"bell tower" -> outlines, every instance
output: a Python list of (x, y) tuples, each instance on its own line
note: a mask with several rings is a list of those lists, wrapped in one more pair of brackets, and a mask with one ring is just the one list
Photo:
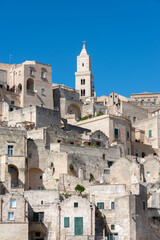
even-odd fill
[(93, 81), (94, 77), (92, 73), (92, 62), (91, 58), (87, 53), (85, 45), (85, 41), (83, 41), (83, 46), (81, 52), (79, 56), (77, 56), (77, 72), (75, 72), (75, 89), (79, 91), (80, 97), (82, 99), (88, 98), (90, 97), (94, 97), (94, 83)]

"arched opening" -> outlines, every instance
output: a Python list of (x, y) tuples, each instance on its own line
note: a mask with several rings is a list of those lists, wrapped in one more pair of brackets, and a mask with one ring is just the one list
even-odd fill
[(18, 168), (17, 167), (13, 165), (9, 165), (8, 167), (8, 171), (10, 175), (11, 179), (11, 188), (15, 188), (18, 187), (18, 177), (19, 173), (18, 172)]
[(22, 84), (18, 84), (18, 92), (21, 92), (22, 90)]
[(143, 159), (146, 155), (145, 152), (142, 152), (142, 157)]
[(81, 116), (81, 112), (79, 106), (75, 104), (72, 104), (68, 107), (67, 114), (74, 114), (75, 116), (75, 118), (76, 120), (80, 118)]
[(43, 173), (41, 169), (37, 168), (31, 168), (29, 171), (29, 190), (40, 190), (44, 189), (43, 180)]
[(27, 91), (30, 92), (34, 92), (34, 80), (31, 78), (30, 77), (27, 81)]

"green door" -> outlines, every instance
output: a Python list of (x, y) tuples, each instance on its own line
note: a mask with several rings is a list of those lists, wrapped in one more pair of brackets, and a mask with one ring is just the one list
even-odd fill
[(75, 217), (75, 233), (76, 237), (78, 235), (83, 235), (83, 217)]

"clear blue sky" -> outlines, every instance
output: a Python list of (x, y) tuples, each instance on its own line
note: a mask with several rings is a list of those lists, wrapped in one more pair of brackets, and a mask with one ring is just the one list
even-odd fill
[(97, 1), (93, 0), (29, 0), (25, 1), (21, 0), (0, 0), (0, 62), (9, 63), (9, 54), (13, 55), (10, 63), (20, 63), (26, 60), (33, 60), (52, 65), (53, 78), (53, 82), (62, 83), (68, 86), (74, 87), (75, 79), (74, 74), (76, 70), (76, 56), (80, 53), (82, 46), (82, 41), (86, 39), (86, 47), (88, 52), (92, 58), (92, 64), (96, 91), (98, 95), (105, 95), (113, 91), (117, 92), (128, 97), (130, 93), (136, 93), (145, 91), (156, 92), (160, 92), (160, 0), (101, 0)]

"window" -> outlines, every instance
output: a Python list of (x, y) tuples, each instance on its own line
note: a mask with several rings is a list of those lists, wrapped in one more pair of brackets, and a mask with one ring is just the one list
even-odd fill
[(128, 120), (130, 120), (130, 116), (128, 116)]
[(105, 160), (105, 154), (103, 154), (103, 160)]
[(150, 175), (150, 172), (147, 172), (147, 176), (149, 179)]
[(33, 222), (44, 222), (44, 212), (34, 212), (33, 217)]
[(13, 106), (15, 102), (13, 101), (11, 101), (11, 103)]
[(110, 169), (104, 169), (104, 174), (110, 174)]
[(136, 117), (133, 117), (133, 122), (136, 122)]
[(128, 155), (130, 155), (130, 149), (128, 147)]
[(16, 208), (16, 199), (10, 199), (10, 208)]
[(64, 226), (65, 228), (69, 228), (69, 217), (64, 217)]
[(82, 63), (82, 67), (84, 67), (84, 63)]
[(119, 133), (117, 128), (115, 128), (114, 131), (114, 138), (117, 139), (119, 138)]
[(81, 89), (81, 96), (85, 96), (85, 89)]
[(98, 202), (97, 204), (97, 208), (100, 209), (104, 209), (104, 202)]
[(3, 85), (0, 85), (0, 88), (3, 88)]
[(85, 79), (81, 79), (81, 85), (85, 85)]
[(13, 145), (8, 145), (8, 154), (9, 156), (13, 156)]
[(78, 208), (78, 202), (75, 202), (74, 204), (74, 208)]
[(33, 70), (31, 68), (30, 70), (30, 74), (32, 77), (33, 74)]
[(14, 216), (14, 212), (8, 212), (8, 220), (14, 220), (15, 219)]
[(40, 176), (40, 179), (42, 179), (42, 176)]
[(152, 130), (149, 130), (148, 132), (148, 136), (149, 138), (152, 137)]
[(32, 158), (32, 154), (30, 152), (28, 155), (28, 158)]
[(100, 134), (98, 134), (98, 139), (100, 139)]
[(43, 201), (41, 201), (41, 204), (43, 204)]
[(136, 149), (136, 152), (135, 156), (138, 157), (138, 151)]
[(111, 230), (115, 230), (115, 225), (111, 225)]
[(111, 209), (115, 209), (115, 203), (113, 202), (111, 202)]
[(41, 95), (44, 95), (45, 93), (45, 89), (41, 89)]
[(40, 232), (36, 232), (35, 235), (36, 237), (40, 237)]
[(108, 167), (110, 168), (113, 164), (113, 162), (112, 161), (108, 161)]
[(143, 201), (143, 209), (145, 212), (145, 201)]
[(127, 141), (130, 141), (130, 134), (128, 130), (127, 133)]
[(15, 188), (15, 183), (13, 182), (11, 182), (11, 188)]
[(42, 71), (41, 74), (41, 78), (45, 78), (45, 72)]
[(14, 168), (12, 167), (10, 167), (9, 170), (10, 173), (14, 172)]
[(154, 104), (157, 104), (157, 99), (154, 99)]

